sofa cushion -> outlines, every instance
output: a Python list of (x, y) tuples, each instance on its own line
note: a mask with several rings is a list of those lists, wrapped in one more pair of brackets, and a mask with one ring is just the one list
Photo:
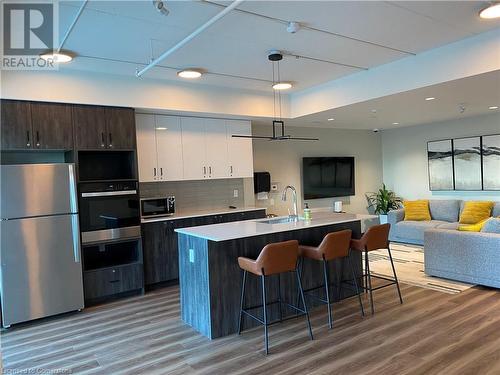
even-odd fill
[(495, 202), (495, 204), (492, 211), (492, 216), (495, 217), (500, 217), (500, 202)]
[(490, 218), (490, 219), (486, 221), (481, 230), (481, 232), (488, 233), (495, 233), (500, 234), (500, 218)]
[(426, 221), (431, 220), (431, 216), (429, 210), (429, 200), (421, 200), (409, 201), (405, 200), (403, 203), (405, 214), (404, 221)]
[(394, 225), (393, 236), (392, 240), (405, 242), (407, 240), (411, 243), (423, 244), (424, 236), (424, 230), (430, 229), (438, 227), (439, 225), (450, 224), (444, 221), (431, 220), (429, 221), (401, 221)]
[(494, 207), (494, 202), (488, 201), (466, 201), (463, 210), (460, 216), (459, 223), (462, 224), (475, 224), (491, 216), (493, 205)]
[(439, 224), (436, 228), (437, 229), (456, 230), (458, 229), (459, 223), (457, 222), (449, 223), (447, 222), (443, 224)]
[(435, 220), (445, 221), (453, 223), (458, 221), (460, 206), (460, 200), (429, 200), (429, 207), (432, 219)]
[(486, 218), (488, 219), (484, 219), (479, 222), (475, 224), (459, 224), (458, 229), (460, 231), (479, 232), (480, 232), (483, 227), (485, 224), (490, 218)]

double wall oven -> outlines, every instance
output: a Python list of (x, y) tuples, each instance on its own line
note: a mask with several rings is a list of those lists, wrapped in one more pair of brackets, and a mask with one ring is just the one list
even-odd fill
[(129, 238), (140, 237), (140, 203), (134, 153), (125, 151), (106, 152), (98, 151), (85, 151), (79, 153), (79, 194), (80, 224), (83, 244), (119, 240)]

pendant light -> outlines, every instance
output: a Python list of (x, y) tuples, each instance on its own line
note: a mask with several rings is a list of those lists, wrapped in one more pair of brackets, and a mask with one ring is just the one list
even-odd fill
[[(232, 137), (239, 138), (264, 139), (267, 140), (293, 140), (314, 141), (318, 141), (318, 138), (294, 137), (285, 134), (285, 125), (282, 119), (281, 102), (281, 91), (292, 87), (291, 82), (282, 82), (280, 79), (280, 69), (279, 62), (284, 58), (280, 51), (271, 51), (268, 56), (268, 60), (272, 63), (273, 80), (272, 84), (273, 92), (273, 111), (272, 132), (272, 136), (242, 135), (232, 135)], [(278, 105), (279, 116), (277, 114), (277, 103)]]

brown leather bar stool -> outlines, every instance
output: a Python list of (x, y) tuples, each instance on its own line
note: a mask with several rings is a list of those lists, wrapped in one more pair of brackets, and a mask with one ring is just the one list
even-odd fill
[[(373, 291), (396, 284), (398, 294), (401, 305), (403, 302), (397, 277), (391, 252), (389, 246), (389, 236), (390, 224), (386, 224), (371, 226), (358, 241), (355, 239), (351, 240), (351, 250), (360, 251), (365, 254), (365, 272), (363, 276), (365, 279), (363, 289), (369, 292), (371, 309), (372, 316), (374, 314)], [(394, 279), (385, 277), (372, 275), (370, 271), (368, 252), (376, 250), (380, 250), (381, 249), (387, 249), (393, 272)], [(371, 279), (374, 278), (381, 279), (391, 282), (373, 289)]]
[[(302, 258), (306, 258), (323, 262), (324, 285), (317, 287), (304, 290), (305, 293), (325, 287), (326, 300), (311, 294), (311, 297), (315, 298), (323, 303), (327, 304), (328, 310), (328, 317), (329, 327), (333, 328), (333, 323), (331, 307), (330, 288), (331, 287), (329, 273), (328, 263), (337, 259), (347, 259), (350, 267), (351, 273), (354, 283), (355, 289), (359, 302), (362, 316), (364, 316), (364, 311), (354, 270), (350, 256), (350, 245), (352, 230), (344, 230), (336, 232), (328, 233), (324, 238), (318, 247), (304, 246), (299, 246), (299, 254)], [(301, 261), (301, 270), (303, 270), (303, 261)], [(343, 282), (341, 274), (340, 285)]]
[[(277, 274), (280, 281), (280, 274), (293, 271), (296, 275), (297, 285), (304, 305), (306, 307), (300, 278), (297, 270), (298, 248), (298, 241), (292, 240), (283, 242), (269, 244), (264, 247), (256, 260), (243, 257), (238, 257), (238, 263), (243, 272), (243, 278), (241, 291), (240, 310), (240, 316), (238, 328), (238, 335), (241, 331), (243, 315), (246, 315), (264, 325), (265, 341), (265, 345), (266, 355), (269, 351), (268, 346), (268, 326), (277, 322), (283, 321), (282, 310), (282, 303), (306, 316), (307, 324), (311, 341), (313, 336), (307, 308), (301, 309), (296, 306), (282, 301), (281, 296), (281, 282), (278, 283), (279, 292), (279, 296), (277, 301), (269, 303), (266, 296), (266, 277)], [(262, 305), (253, 306), (248, 308), (244, 308), (245, 286), (248, 272), (260, 277), (262, 290)], [(279, 303), (280, 319), (273, 322), (268, 322), (267, 311), (267, 306), (274, 303)], [(261, 307), (263, 310), (263, 320), (247, 311)], [(291, 318), (295, 318), (294, 314)]]

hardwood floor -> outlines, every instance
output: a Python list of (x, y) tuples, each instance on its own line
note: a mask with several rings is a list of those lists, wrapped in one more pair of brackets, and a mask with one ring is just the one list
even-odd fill
[(472, 288), (455, 296), (407, 285), (401, 285), (405, 304), (399, 305), (394, 288), (385, 288), (375, 293), (376, 316), (360, 317), (358, 303), (355, 297), (334, 305), (334, 330), (329, 330), (327, 326), (326, 307), (315, 308), (311, 315), (315, 341), (309, 341), (304, 319), (300, 318), (270, 327), (270, 355), (266, 357), (263, 351), (263, 333), (261, 328), (244, 331), (241, 336), (234, 335), (211, 341), (195, 332), (180, 320), (178, 287), (170, 287), (141, 296), (87, 309), (80, 313), (75, 313), (15, 327), (1, 334), (1, 347), (5, 373), (44, 373), (27, 371), (34, 368), (49, 370), (65, 369), (67, 373), (110, 374), (316, 374), (476, 374), (500, 374), (500, 292), (494, 289)]

